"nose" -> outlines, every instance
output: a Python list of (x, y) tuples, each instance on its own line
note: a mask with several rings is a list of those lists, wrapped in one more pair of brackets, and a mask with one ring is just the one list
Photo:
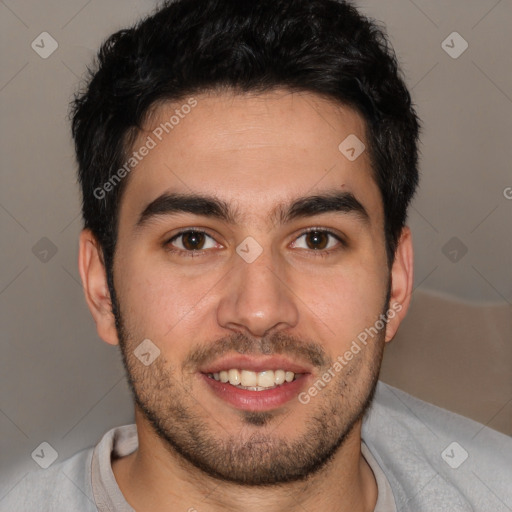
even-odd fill
[(271, 249), (265, 248), (255, 261), (249, 263), (236, 254), (232, 270), (225, 279), (225, 286), (222, 297), (218, 305), (217, 318), (219, 325), (238, 332), (242, 331), (255, 337), (261, 337), (273, 330), (280, 330), (294, 327), (298, 321), (299, 313), (296, 302), (297, 298), (292, 291), (289, 281), (283, 270), (285, 265), (272, 255)]

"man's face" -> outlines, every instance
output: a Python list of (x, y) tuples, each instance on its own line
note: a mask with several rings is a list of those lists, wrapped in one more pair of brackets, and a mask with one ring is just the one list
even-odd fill
[[(311, 94), (278, 91), (257, 96), (218, 94), (194, 96), (198, 104), (160, 141), (153, 131), (172, 117), (179, 104), (159, 106), (132, 150), (136, 150), (151, 137), (156, 144), (132, 172), (122, 199), (113, 280), (120, 310), (118, 335), (139, 411), (172, 452), (178, 452), (194, 465), (217, 477), (247, 484), (276, 483), (298, 479), (321, 467), (358, 421), (376, 385), (384, 342), (383, 329), (341, 370), (333, 371), (333, 363), (349, 349), (354, 339), (386, 312), (389, 275), (386, 259), (382, 200), (372, 176), (367, 150), (352, 162), (337, 147), (350, 134), (366, 143), (362, 118), (351, 110)], [(199, 200), (181, 211), (169, 200), (147, 207), (164, 194), (204, 196), (225, 203), (230, 215), (213, 215), (214, 208), (198, 209)], [(133, 352), (147, 338), (159, 349), (161, 354), (146, 367)], [(331, 368), (330, 381), (307, 403), (297, 397), (312, 386)], [(294, 201), (312, 196), (337, 196), (337, 200), (302, 201), (303, 208), (287, 209)], [(246, 386), (234, 385), (240, 377)]]

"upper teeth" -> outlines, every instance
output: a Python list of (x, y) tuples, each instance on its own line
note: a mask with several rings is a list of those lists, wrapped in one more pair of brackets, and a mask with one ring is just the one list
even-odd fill
[(260, 372), (255, 372), (247, 370), (230, 369), (211, 374), (208, 375), (216, 380), (225, 383), (229, 382), (231, 385), (249, 388), (271, 388), (284, 383), (293, 381), (295, 377), (295, 373), (290, 371), (278, 370), (268, 370)]

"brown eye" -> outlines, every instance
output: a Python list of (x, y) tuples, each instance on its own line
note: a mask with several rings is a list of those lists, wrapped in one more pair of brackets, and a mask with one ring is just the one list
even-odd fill
[(183, 234), (182, 237), (182, 243), (184, 248), (188, 250), (198, 250), (202, 249), (205, 240), (204, 233), (194, 231), (190, 231)]
[(212, 237), (205, 232), (198, 230), (188, 229), (190, 230), (182, 231), (174, 236), (164, 244), (167, 249), (172, 252), (193, 253), (196, 251), (201, 251), (215, 248), (219, 246)]
[(328, 244), (329, 238), (329, 234), (325, 232), (319, 231), (311, 231), (306, 234), (306, 243), (309, 248), (315, 250), (323, 250)]
[(293, 242), (293, 247), (308, 250), (319, 255), (326, 255), (339, 249), (340, 250), (346, 246), (346, 245), (342, 238), (329, 230), (321, 229), (311, 229), (304, 232)]

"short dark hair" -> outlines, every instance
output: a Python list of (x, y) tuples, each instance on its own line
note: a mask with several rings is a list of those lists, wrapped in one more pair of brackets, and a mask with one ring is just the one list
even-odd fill
[(113, 34), (102, 45), (94, 69), (90, 69), (86, 85), (72, 103), (72, 129), (79, 169), (84, 227), (90, 229), (100, 244), (112, 293), (112, 270), (116, 244), (120, 200), (128, 179), (123, 180), (106, 194), (96, 192), (110, 180), (123, 164), (151, 109), (165, 100), (179, 101), (193, 94), (226, 89), (240, 93), (263, 92), (281, 89), (315, 93), (353, 108), (363, 116), (374, 178), (382, 194), (388, 265), (393, 262), (397, 243), (406, 220), (407, 210), (418, 183), (417, 171), (419, 122), (397, 64), (397, 60), (382, 28), (344, 1), (328, 0), (176, 0), (165, 3), (152, 15), (142, 20), (133, 27)]

